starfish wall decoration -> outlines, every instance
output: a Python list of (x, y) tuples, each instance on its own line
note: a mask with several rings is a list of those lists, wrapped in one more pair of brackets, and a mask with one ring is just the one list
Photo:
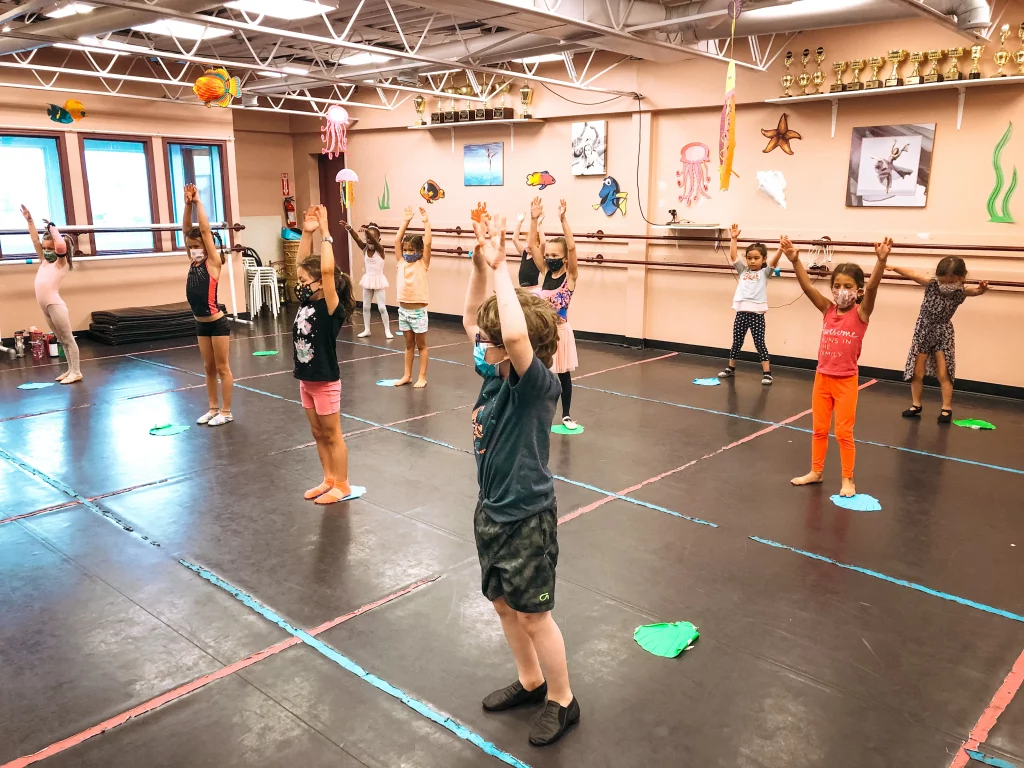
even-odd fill
[(779, 120), (778, 125), (776, 129), (761, 129), (762, 134), (769, 139), (769, 143), (763, 151), (763, 153), (769, 153), (779, 146), (788, 155), (794, 154), (789, 141), (802, 139), (802, 136), (797, 132), (789, 129), (787, 113), (783, 113)]

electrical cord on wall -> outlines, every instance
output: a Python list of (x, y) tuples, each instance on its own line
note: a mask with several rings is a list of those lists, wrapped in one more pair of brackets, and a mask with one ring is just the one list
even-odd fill
[(625, 98), (627, 94), (616, 95), (606, 100), (592, 103), (588, 103), (576, 101), (556, 92), (545, 83), (541, 83), (542, 87), (557, 97), (576, 105), (583, 106), (594, 106), (606, 104), (621, 98)]

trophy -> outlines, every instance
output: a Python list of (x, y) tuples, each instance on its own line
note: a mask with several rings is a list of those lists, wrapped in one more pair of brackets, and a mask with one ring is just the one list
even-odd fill
[(801, 59), (803, 70), (798, 76), (797, 81), (801, 88), (801, 95), (807, 95), (807, 88), (811, 81), (811, 75), (806, 70), (806, 68), (810, 58), (810, 49), (804, 49)]
[(963, 47), (948, 49), (947, 53), (951, 60), (951, 66), (944, 76), (944, 81), (959, 81), (964, 79), (964, 74), (958, 68), (958, 59), (962, 57), (966, 52)]
[(1022, 23), (1018, 31), (1018, 36), (1020, 37), (1022, 44), (1020, 48), (1013, 54), (1013, 60), (1018, 66), (1018, 76), (1024, 76), (1024, 23)]
[(507, 81), (499, 85), (498, 90), (500, 92), (499, 107), (489, 110), (488, 119), (493, 120), (505, 120), (514, 118), (514, 109), (506, 106), (505, 101), (508, 88), (510, 84)]
[(946, 50), (930, 50), (926, 53), (931, 64), (931, 70), (924, 77), (924, 83), (929, 83), (944, 82), (943, 76), (939, 71), (939, 63), (946, 53)]
[(869, 79), (864, 85), (864, 89), (877, 89), (882, 87), (882, 82), (879, 78), (879, 72), (885, 61), (883, 57), (873, 57), (869, 59), (868, 64), (873, 68)]
[(968, 79), (974, 80), (981, 79), (982, 75), (979, 68), (979, 64), (981, 56), (984, 50), (984, 46), (976, 45), (971, 47), (971, 56), (974, 63), (972, 68), (968, 74)]
[(534, 91), (528, 84), (524, 84), (520, 90), (520, 99), (522, 108), (519, 119), (528, 120), (532, 119), (532, 114), (529, 113), (529, 108), (531, 104)]
[(850, 65), (853, 71), (853, 76), (850, 82), (846, 86), (846, 91), (856, 91), (863, 90), (865, 86), (860, 80), (860, 74), (866, 64), (866, 60), (851, 60)]
[(790, 73), (790, 68), (793, 62), (793, 55), (792, 51), (788, 51), (785, 58), (786, 75), (781, 79), (781, 83), (784, 89), (783, 97), (790, 97), (792, 94), (788, 91), (793, 85), (795, 81), (794, 76)]
[(885, 87), (896, 87), (904, 85), (903, 79), (899, 77), (899, 64), (907, 57), (908, 53), (906, 50), (899, 49), (888, 51), (887, 56), (888, 61), (893, 64), (892, 72), (885, 82)]
[(469, 83), (467, 78), (467, 83), (458, 89), (458, 93), (465, 98), (463, 107), (458, 114), (458, 122), (468, 122), (476, 120), (476, 111), (471, 108), (471, 104), (469, 98), (474, 92), (472, 87)]
[(847, 62), (843, 61), (838, 62), (833, 62), (833, 68), (836, 74), (836, 81), (829, 89), (830, 93), (839, 93), (848, 90), (847, 85), (843, 83), (843, 74), (847, 67)]
[(444, 122), (443, 108), (441, 95), (438, 93), (437, 100), (437, 106), (436, 111), (430, 113), (430, 124), (439, 124)]
[(820, 93), (822, 84), (823, 84), (826, 77), (825, 73), (821, 70), (821, 64), (825, 58), (825, 49), (820, 46), (816, 49), (815, 58), (817, 65), (816, 71), (812, 75), (811, 80), (815, 88), (815, 93)]
[(997, 78), (1002, 77), (1007, 77), (1003, 71), (1003, 67), (1007, 64), (1010, 58), (1010, 54), (1006, 49), (1005, 42), (1010, 32), (1010, 28), (1009, 24), (1004, 24), (1001, 28), (1000, 35), (1001, 47), (993, 56), (998, 68), (998, 72), (991, 77)]
[(910, 54), (910, 61), (914, 63), (914, 68), (911, 73), (905, 80), (906, 85), (920, 85), (923, 81), (923, 77), (920, 72), (920, 64), (924, 59), (926, 54), (923, 52), (914, 52)]
[(458, 122), (458, 113), (455, 109), (455, 96), (457, 89), (452, 87), (446, 90), (449, 100), (448, 108), (444, 111), (443, 116), (444, 123), (453, 123)]
[(417, 115), (416, 126), (423, 126), (427, 124), (424, 119), (424, 115), (426, 107), (426, 100), (422, 94), (418, 94), (413, 100), (413, 105)]
[(484, 121), (489, 119), (489, 114), (491, 111), (489, 107), (489, 97), (487, 97), (488, 100), (477, 105), (474, 111), (474, 121)]

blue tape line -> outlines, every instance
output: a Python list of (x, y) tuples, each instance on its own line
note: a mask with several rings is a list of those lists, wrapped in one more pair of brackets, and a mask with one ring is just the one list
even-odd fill
[(745, 416), (738, 414), (673, 402), (648, 398), (636, 395), (582, 385), (574, 384), (574, 388), (589, 390), (617, 396), (689, 410), (729, 417), (765, 425), (781, 426), (776, 422)]
[(944, 592), (936, 590), (911, 582), (896, 578), (868, 569), (839, 562), (830, 558), (810, 552), (794, 548), (774, 541), (755, 536), (748, 536), (750, 540), (777, 548), (787, 550), (815, 560), (835, 565), (841, 568), (877, 578), (890, 583), (906, 587), (934, 596), (988, 613), (1024, 623), (1024, 616), (990, 606)]
[(178, 562), (198, 574), (202, 578), (228, 592), (245, 605), (280, 627), (349, 672), (364, 680), (379, 690), (401, 701), (415, 711), (506, 764), (520, 768), (530, 768), (530, 766), (494, 745), (452, 718), (439, 712), (430, 705), (412, 697), (400, 689), (364, 669), (355, 662), (303, 630), (295, 628), (272, 610), (208, 570), (182, 559)]
[(976, 750), (971, 750), (965, 749), (966, 754), (973, 760), (997, 768), (1017, 768), (1017, 766), (1005, 760), (989, 756)]
[(555, 479), (580, 487), (633, 504), (649, 508), (676, 517), (700, 524), (715, 528), (719, 527), (717, 524), (698, 518), (679, 513), (661, 506), (612, 492), (581, 482), (572, 480), (563, 476), (553, 475)]
[(0, 447), (0, 457), (5, 459), (59, 491), (74, 499), (92, 512), (100, 515), (120, 528), (147, 543), (159, 547), (159, 543), (145, 535), (136, 532), (133, 527), (116, 516), (104, 510), (62, 482), (46, 474)]
[(205, 374), (197, 373), (193, 371), (172, 365), (144, 359), (131, 355), (126, 355), (127, 358), (138, 362), (147, 364), (199, 377), (205, 377)]

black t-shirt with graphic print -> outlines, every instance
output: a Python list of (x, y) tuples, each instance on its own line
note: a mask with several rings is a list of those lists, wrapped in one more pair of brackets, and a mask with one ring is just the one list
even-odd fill
[(293, 324), (293, 343), (294, 377), (302, 381), (315, 382), (331, 382), (339, 380), (340, 372), (338, 363), (336, 342), (343, 322), (343, 310), (340, 302), (334, 313), (330, 315), (325, 298), (320, 298), (300, 305)]
[(521, 378), (512, 368), (508, 378), (485, 377), (472, 416), (481, 506), (491, 519), (499, 523), (523, 520), (554, 507), (555, 497), (553, 479), (548, 467), (551, 426), (561, 389), (557, 376), (536, 357)]

